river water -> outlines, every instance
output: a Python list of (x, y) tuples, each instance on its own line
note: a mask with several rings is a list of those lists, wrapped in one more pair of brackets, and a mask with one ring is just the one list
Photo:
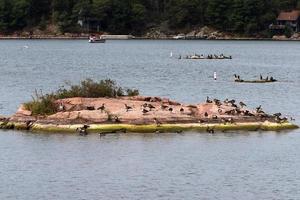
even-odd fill
[[(218, 133), (214, 135), (194, 133), (154, 135), (150, 134), (116, 135), (107, 136), (100, 139), (97, 135), (82, 137), (75, 135), (51, 134), (35, 134), (13, 131), (0, 131), (0, 199), (74, 199), (243, 199), (300, 199), (300, 155), (300, 130), (277, 132), (246, 132)], [(143, 95), (157, 95), (188, 103), (197, 103), (205, 100), (206, 96), (222, 99), (228, 98), (242, 100), (250, 107), (261, 105), (268, 113), (280, 112), (289, 117), (295, 118), (295, 123), (300, 125), (300, 42), (244, 41), (109, 41), (104, 44), (89, 44), (85, 41), (37, 40), (0, 41), (0, 114), (9, 116), (15, 112), (19, 104), (30, 99), (35, 89), (41, 90), (45, 93), (55, 90), (65, 82), (76, 83), (85, 78), (97, 80), (108, 78), (116, 80), (120, 85), (138, 88)], [(177, 56), (194, 53), (233, 55), (233, 60), (177, 60)], [(235, 73), (246, 79), (255, 79), (262, 75), (275, 77), (280, 82), (269, 84), (237, 84), (232, 81)], [(213, 73), (217, 71), (218, 81), (213, 80)]]

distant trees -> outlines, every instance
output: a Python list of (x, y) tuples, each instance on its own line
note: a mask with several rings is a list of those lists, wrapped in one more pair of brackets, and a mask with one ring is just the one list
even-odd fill
[(0, 32), (8, 33), (26, 28), (38, 27), (41, 29), (45, 28), (48, 24), (54, 24), (58, 26), (62, 32), (73, 32), (82, 31), (78, 23), (78, 19), (88, 19), (95, 20), (100, 23), (99, 30), (115, 33), (141, 33), (151, 26), (155, 25), (159, 25), (163, 22), (168, 24), (172, 29), (187, 28), (194, 26), (199, 26), (208, 25), (226, 31), (235, 32), (249, 35), (258, 33), (266, 30), (268, 25), (275, 19), (279, 11), (289, 9), (300, 8), (300, 0), (0, 0)]

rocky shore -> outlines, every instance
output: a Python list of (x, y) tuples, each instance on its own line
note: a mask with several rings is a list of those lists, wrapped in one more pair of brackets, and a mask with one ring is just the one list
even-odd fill
[[(271, 38), (264, 37), (260, 36), (252, 37), (247, 37), (242, 35), (225, 32), (220, 31), (216, 29), (209, 27), (205, 26), (203, 27), (195, 28), (188, 30), (183, 30), (173, 31), (168, 29), (162, 28), (153, 28), (149, 29), (146, 33), (140, 36), (135, 36), (129, 35), (128, 39), (139, 39), (162, 40), (264, 40), (287, 41), (300, 41), (300, 33), (295, 33), (289, 38), (284, 35), (276, 35)], [(52, 28), (51, 30), (45, 31), (36, 30), (31, 33), (27, 32), (21, 32), (8, 35), (0, 35), (0, 39), (88, 39), (90, 35), (89, 33), (66, 33), (62, 34)], [(102, 35), (115, 36), (108, 33), (99, 33), (94, 35)]]
[(28, 110), (22, 105), (14, 115), (8, 118), (0, 117), (0, 128), (5, 129), (12, 129), (38, 131), (57, 132), (66, 132), (75, 133), (79, 128), (86, 127), (87, 132), (116, 132), (122, 130), (125, 132), (136, 132), (140, 133), (147, 132), (177, 132), (193, 130), (207, 132), (235, 130), (245, 130), (250, 131), (265, 130), (263, 131), (274, 130), (293, 129), (298, 127), (290, 123), (287, 118), (283, 118), (278, 114), (272, 115), (266, 114), (261, 108), (253, 109), (248, 109), (244, 103), (239, 103), (232, 100), (221, 101), (216, 99), (207, 101), (196, 105), (186, 105), (166, 98), (138, 96), (134, 97), (110, 98), (77, 98), (61, 99), (56, 101), (57, 108), (57, 112), (48, 116), (33, 116), (32, 112)]

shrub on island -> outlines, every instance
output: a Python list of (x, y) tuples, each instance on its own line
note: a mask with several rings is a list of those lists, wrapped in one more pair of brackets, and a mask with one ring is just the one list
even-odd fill
[(58, 109), (58, 105), (55, 102), (56, 100), (61, 99), (77, 97), (90, 98), (97, 98), (104, 97), (115, 98), (125, 96), (139, 96), (139, 91), (135, 89), (125, 88), (118, 86), (116, 82), (110, 79), (102, 80), (98, 81), (94, 81), (91, 79), (87, 79), (82, 81), (78, 85), (74, 85), (68, 84), (65, 88), (65, 86), (60, 87), (56, 92), (48, 94), (43, 94), (41, 91), (40, 93), (36, 90), (34, 95), (32, 97), (32, 101), (25, 103), (24, 105), (27, 110), (31, 111), (33, 115), (50, 115), (56, 113)]

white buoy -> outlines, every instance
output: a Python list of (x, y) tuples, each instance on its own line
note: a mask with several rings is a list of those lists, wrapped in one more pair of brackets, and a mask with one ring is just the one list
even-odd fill
[(214, 80), (217, 80), (217, 72), (214, 72)]
[(26, 49), (30, 48), (26, 45), (24, 46), (22, 47)]
[(173, 52), (171, 52), (170, 55), (170, 57), (173, 57)]

